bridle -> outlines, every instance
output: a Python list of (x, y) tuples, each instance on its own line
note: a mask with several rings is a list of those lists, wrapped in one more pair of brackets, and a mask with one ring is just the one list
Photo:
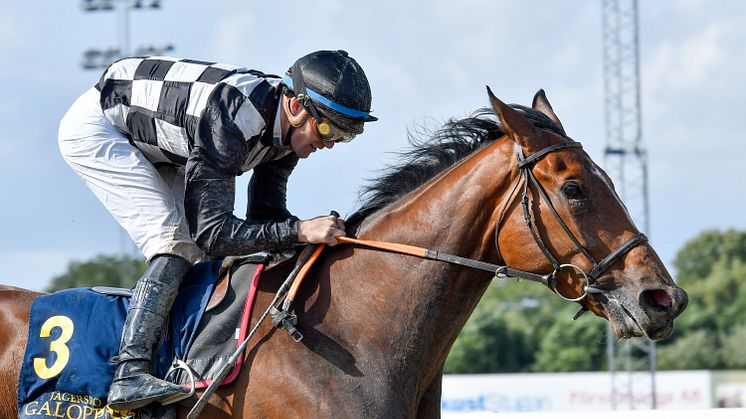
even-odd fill
[[(521, 173), (509, 197), (506, 201), (500, 213), (495, 231), (495, 244), (499, 259), (503, 260), (498, 241), (500, 227), (507, 208), (512, 201), (518, 186), (522, 186), (521, 200), (525, 221), (535, 242), (553, 268), (552, 272), (541, 277), (546, 280), (545, 284), (554, 292), (566, 301), (579, 302), (585, 299), (589, 293), (594, 294), (600, 294), (606, 291), (596, 286), (597, 279), (620, 258), (634, 247), (647, 241), (647, 237), (641, 233), (636, 234), (599, 262), (595, 260), (588, 250), (581, 244), (558, 213), (544, 189), (538, 181), (532, 170), (535, 163), (547, 155), (556, 151), (568, 148), (582, 148), (582, 144), (573, 140), (549, 146), (525, 158), (522, 148), (516, 143), (515, 148), (518, 159), (518, 168)], [(591, 271), (587, 272), (579, 266), (569, 263), (561, 263), (545, 245), (538, 232), (530, 210), (531, 201), (529, 197), (529, 189), (531, 184), (539, 194), (539, 199), (544, 201), (557, 221), (576, 247), (591, 264)], [(556, 287), (557, 273), (568, 268), (574, 269), (583, 276), (585, 283), (582, 294), (573, 298), (562, 295)], [(498, 269), (496, 273), (500, 276), (502, 270)]]

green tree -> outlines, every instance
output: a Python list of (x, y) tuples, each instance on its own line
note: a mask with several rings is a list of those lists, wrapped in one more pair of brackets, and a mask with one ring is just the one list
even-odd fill
[(689, 369), (712, 369), (720, 366), (719, 357), (719, 352), (717, 346), (717, 339), (715, 333), (705, 329), (700, 329), (686, 334), (681, 337), (671, 344), (665, 346), (659, 345), (657, 349), (657, 365), (659, 369), (666, 370)]
[(449, 355), (445, 368), (445, 373), (488, 373), (521, 371), (532, 360), (531, 352), (526, 350), (526, 337), (524, 331), (510, 327), (505, 318), (497, 311), (486, 311), (466, 325)]
[(743, 319), (746, 309), (746, 232), (731, 230), (722, 232), (713, 230), (704, 232), (686, 243), (677, 254), (674, 264), (676, 268), (678, 283), (689, 293), (689, 306), (675, 322), (675, 332), (672, 337), (658, 345), (658, 365), (661, 369), (726, 368), (746, 368), (746, 356), (739, 356), (746, 341), (746, 330)]
[(64, 274), (54, 277), (47, 291), (52, 292), (63, 289), (76, 287), (107, 286), (131, 288), (144, 271), (146, 266), (144, 260), (126, 256), (114, 256), (100, 255), (87, 262), (74, 261), (70, 263), (67, 270)]
[[(446, 373), (510, 372), (530, 371), (536, 354), (548, 331), (555, 322), (557, 314), (567, 304), (546, 288), (534, 283), (509, 279), (500, 279), (493, 282), (485, 294), (454, 344), (446, 363), (445, 369)], [(566, 317), (571, 318), (573, 314), (568, 311)], [(579, 306), (569, 305), (577, 310)]]
[(535, 362), (531, 367), (532, 371), (541, 372), (595, 371), (605, 368), (607, 339), (606, 334), (606, 322), (593, 315), (588, 314), (573, 321), (574, 307), (568, 306), (561, 310), (555, 318), (553, 324), (544, 335), (539, 347)]
[(746, 232), (730, 229), (723, 232), (716, 230), (707, 230), (686, 243), (682, 249), (678, 251), (674, 261), (674, 266), (677, 272), (677, 281), (684, 287), (698, 282), (703, 278), (708, 277), (718, 262), (728, 262), (737, 261), (746, 262)]
[(746, 351), (743, 349), (746, 348), (746, 322), (742, 322), (732, 328), (730, 333), (724, 336), (722, 340), (721, 361), (725, 368), (734, 369), (746, 369)]

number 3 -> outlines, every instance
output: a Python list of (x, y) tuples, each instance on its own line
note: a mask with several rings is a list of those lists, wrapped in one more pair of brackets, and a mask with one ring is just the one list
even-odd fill
[(50, 342), (49, 351), (57, 354), (57, 359), (51, 367), (47, 367), (46, 362), (47, 358), (34, 358), (34, 369), (37, 375), (42, 379), (48, 379), (56, 376), (61, 373), (69, 361), (70, 355), (69, 349), (65, 344), (71, 339), (74, 329), (74, 325), (71, 319), (65, 316), (52, 316), (42, 326), (40, 333), (40, 338), (45, 338), (50, 337), (50, 333), (53, 328), (58, 327), (62, 330), (60, 337)]

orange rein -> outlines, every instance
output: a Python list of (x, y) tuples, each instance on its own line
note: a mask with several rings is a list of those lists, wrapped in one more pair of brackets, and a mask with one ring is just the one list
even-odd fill
[[(391, 251), (397, 253), (409, 255), (423, 258), (427, 257), (427, 249), (415, 246), (407, 245), (396, 243), (357, 239), (344, 236), (335, 237), (340, 244), (350, 244)], [(299, 271), (295, 278), (283, 304), (283, 309), (287, 310), (294, 300), (300, 285), (310, 269), (325, 247), (324, 243), (315, 247), (306, 263)], [(308, 251), (309, 247), (303, 250)]]
[(423, 258), (427, 256), (427, 249), (420, 247), (409, 245), (387, 242), (357, 239), (344, 236), (341, 236), (336, 238), (339, 243), (356, 244), (362, 246), (391, 251), (394, 252)]
[[(326, 245), (320, 244), (312, 249), (312, 253), (309, 258), (299, 271), (292, 284), (283, 304), (283, 310), (286, 312), (294, 300), (298, 290), (304, 278), (316, 260), (322, 252), (325, 246)], [(310, 246), (303, 250), (305, 251), (310, 251)]]

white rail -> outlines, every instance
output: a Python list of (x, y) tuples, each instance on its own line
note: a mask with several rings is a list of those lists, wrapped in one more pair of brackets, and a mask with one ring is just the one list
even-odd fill
[(662, 419), (666, 418), (685, 419), (746, 419), (746, 408), (720, 408), (718, 409), (700, 409), (678, 410), (667, 409), (655, 410), (627, 410), (605, 411), (547, 412), (515, 412), (493, 413), (482, 412), (460, 413), (444, 413), (442, 419)]

